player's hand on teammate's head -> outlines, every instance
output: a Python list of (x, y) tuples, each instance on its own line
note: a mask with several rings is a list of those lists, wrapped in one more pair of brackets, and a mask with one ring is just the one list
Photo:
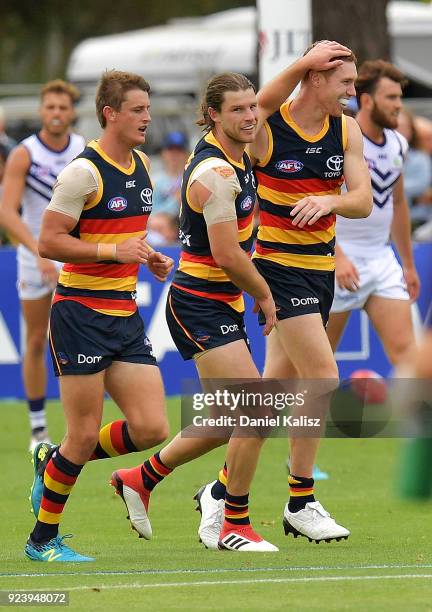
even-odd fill
[(339, 58), (342, 56), (348, 56), (352, 53), (350, 49), (336, 41), (323, 40), (318, 42), (304, 57), (308, 60), (309, 68), (310, 70), (323, 71), (335, 68), (339, 66), (343, 63), (343, 60), (333, 58)]
[(253, 308), (253, 312), (257, 313), (261, 310), (265, 318), (265, 324), (263, 330), (263, 335), (267, 337), (275, 326), (277, 321), (277, 308), (271, 294), (268, 294), (265, 298), (261, 299), (255, 299), (255, 303)]
[(48, 285), (53, 288), (55, 288), (58, 280), (59, 272), (55, 265), (51, 260), (39, 257), (38, 260), (38, 265), (43, 281)]
[(174, 260), (171, 258), (157, 251), (152, 251), (148, 257), (147, 266), (150, 272), (154, 275), (156, 279), (162, 282), (166, 280), (173, 268), (174, 264)]
[(116, 255), (117, 257), (117, 261), (121, 263), (134, 263), (147, 264), (148, 259), (151, 249), (145, 240), (145, 235), (138, 237), (132, 237), (117, 245)]

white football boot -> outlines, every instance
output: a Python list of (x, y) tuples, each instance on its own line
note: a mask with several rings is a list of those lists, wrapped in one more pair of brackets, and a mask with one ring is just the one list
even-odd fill
[(310, 542), (314, 540), (317, 543), (323, 541), (329, 542), (332, 540), (340, 541), (349, 537), (350, 531), (342, 526), (338, 525), (330, 515), (323, 507), (320, 502), (316, 501), (307, 503), (304, 509), (294, 513), (289, 511), (287, 502), (284, 511), (283, 524), (285, 535), (292, 533), (294, 537), (303, 536), (308, 538)]
[(276, 552), (280, 551), (277, 547), (263, 539), (252, 529), (251, 525), (240, 525), (222, 534), (218, 543), (218, 548), (221, 550), (227, 550), (241, 552)]
[(43, 443), (51, 444), (50, 438), (49, 437), (48, 430), (45, 428), (35, 433), (32, 433), (30, 440), (29, 447), (29, 452), (32, 454), (38, 444)]
[(211, 490), (216, 480), (206, 485), (202, 486), (194, 497), (197, 502), (197, 506), (196, 510), (201, 513), (201, 519), (198, 531), (199, 538), (206, 548), (217, 551), (219, 538), (224, 518), (224, 509), (225, 499), (218, 500), (214, 499), (211, 494)]

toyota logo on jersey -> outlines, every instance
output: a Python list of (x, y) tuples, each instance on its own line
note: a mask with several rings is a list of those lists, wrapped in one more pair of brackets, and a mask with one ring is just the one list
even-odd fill
[(152, 189), (150, 188), (144, 188), (146, 189), (142, 189), (140, 195), (141, 199), (145, 204), (150, 205), (152, 204)]
[(329, 169), (334, 172), (339, 172), (342, 170), (343, 166), (344, 159), (343, 156), (339, 155), (334, 155), (327, 159), (327, 160), (326, 164)]

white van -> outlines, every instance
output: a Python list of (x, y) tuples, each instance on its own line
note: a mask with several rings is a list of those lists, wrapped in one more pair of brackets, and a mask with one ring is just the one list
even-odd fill
[(84, 87), (97, 81), (104, 70), (113, 68), (142, 74), (150, 83), (153, 91), (158, 94), (196, 94), (211, 75), (221, 72), (234, 71), (253, 76), (256, 72), (256, 43), (257, 37), (256, 10), (253, 6), (225, 11), (204, 17), (171, 20), (167, 25), (139, 30), (120, 34), (87, 39), (80, 43), (71, 54), (67, 69), (67, 77), (78, 85)]

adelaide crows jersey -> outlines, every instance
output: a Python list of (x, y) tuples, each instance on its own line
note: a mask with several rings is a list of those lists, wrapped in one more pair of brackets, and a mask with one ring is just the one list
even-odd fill
[[(96, 141), (92, 141), (79, 157), (86, 160), (92, 167), (98, 179), (98, 189), (91, 199), (86, 202), (78, 222), (70, 234), (84, 241), (94, 243), (118, 244), (131, 237), (142, 236), (145, 231), (152, 204), (152, 185), (148, 172), (144, 155), (136, 150), (132, 151), (132, 160), (129, 169), (124, 168), (107, 156)], [(134, 299), (139, 263), (120, 263), (112, 261), (90, 263), (65, 263), (60, 274), (54, 302), (64, 299), (72, 299), (96, 311), (111, 315), (128, 316), (135, 312), (136, 304)]]
[(230, 164), (236, 173), (241, 189), (235, 201), (238, 229), (238, 240), (242, 249), (249, 253), (252, 247), (253, 216), (256, 197), (255, 181), (249, 157), (244, 152), (242, 161), (238, 162), (229, 157), (211, 132), (200, 140), (196, 146), (185, 170), (182, 187), (182, 203), (180, 217), (180, 239), (182, 243), (182, 249), (179, 267), (174, 276), (173, 285), (184, 291), (203, 297), (224, 302), (239, 312), (244, 310), (242, 291), (232, 283), (224, 271), (220, 268), (212, 257), (206, 223), (201, 209), (194, 207), (189, 198), (189, 190), (194, 170), (211, 158), (219, 158)]
[(265, 123), (269, 144), (266, 155), (255, 168), (258, 185), (258, 197), (260, 209), (260, 224), (254, 257), (269, 260), (284, 266), (308, 269), (316, 271), (334, 271), (335, 214), (326, 215), (310, 226), (300, 228), (293, 225), (290, 213), (295, 204), (304, 197), (338, 194), (344, 181), (343, 173), (344, 151), (347, 141), (346, 118), (327, 116), (320, 132), (313, 136), (306, 134), (293, 120), (289, 112), (290, 102), (286, 102)]

